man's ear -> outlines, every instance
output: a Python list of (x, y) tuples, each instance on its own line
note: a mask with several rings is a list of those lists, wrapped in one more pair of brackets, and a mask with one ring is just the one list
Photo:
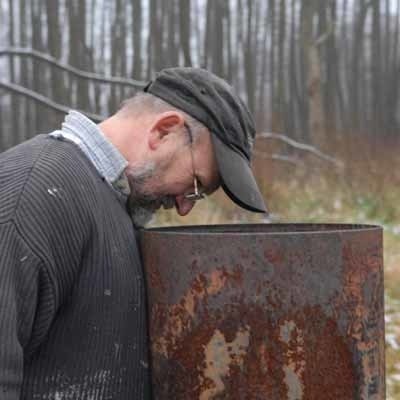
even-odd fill
[(156, 119), (150, 130), (149, 145), (152, 150), (154, 150), (163, 142), (167, 135), (176, 130), (180, 128), (184, 125), (184, 119), (181, 113), (177, 111), (168, 111), (157, 115)]

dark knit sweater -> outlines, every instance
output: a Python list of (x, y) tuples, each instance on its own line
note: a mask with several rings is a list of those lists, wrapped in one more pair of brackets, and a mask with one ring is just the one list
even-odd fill
[(135, 231), (125, 207), (82, 152), (74, 144), (41, 135), (0, 155), (0, 400), (28, 399), (53, 400), (147, 399), (149, 395), (149, 380), (146, 311), (143, 274), (135, 238)]

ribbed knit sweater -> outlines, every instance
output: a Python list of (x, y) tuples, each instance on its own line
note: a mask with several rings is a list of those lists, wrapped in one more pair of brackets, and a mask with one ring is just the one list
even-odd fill
[(144, 281), (133, 225), (124, 204), (120, 202), (111, 188), (101, 177), (87, 158), (74, 144), (42, 135), (0, 154), (0, 399), (76, 400), (149, 399), (148, 349)]

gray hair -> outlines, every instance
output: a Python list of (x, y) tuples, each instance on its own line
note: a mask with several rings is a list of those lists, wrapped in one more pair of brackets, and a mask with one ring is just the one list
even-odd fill
[(186, 122), (190, 127), (194, 141), (201, 134), (208, 130), (204, 124), (180, 109), (172, 105), (160, 98), (149, 93), (143, 92), (139, 92), (133, 97), (123, 101), (118, 113), (124, 116), (138, 116), (143, 112), (155, 114), (168, 111), (179, 111), (184, 117)]

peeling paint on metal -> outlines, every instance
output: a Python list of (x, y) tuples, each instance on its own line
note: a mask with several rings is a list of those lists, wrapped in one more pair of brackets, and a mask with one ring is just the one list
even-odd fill
[(285, 321), (280, 327), (280, 338), (284, 343), (288, 344), (291, 338), (291, 335), (293, 331), (296, 327), (296, 325), (294, 321)]
[(283, 369), (285, 377), (284, 379), (287, 387), (287, 400), (303, 400), (303, 389), (304, 383), (303, 383), (305, 367), (306, 367), (304, 345), (304, 339), (301, 330), (297, 328), (295, 321), (291, 320), (289, 321), (285, 321), (280, 327), (280, 340), (287, 345), (286, 356), (286, 364), (283, 365)]
[(239, 329), (234, 340), (230, 342), (228, 342), (223, 334), (217, 329), (209, 342), (205, 347), (205, 368), (203, 372), (203, 376), (211, 381), (211, 387), (204, 390), (199, 396), (199, 400), (206, 400), (212, 398), (216, 395), (224, 392), (225, 386), (223, 380), (228, 374), (232, 364), (234, 364), (241, 367), (243, 363), (243, 358), (246, 354), (249, 343), (249, 328), (247, 325), (246, 329)]

